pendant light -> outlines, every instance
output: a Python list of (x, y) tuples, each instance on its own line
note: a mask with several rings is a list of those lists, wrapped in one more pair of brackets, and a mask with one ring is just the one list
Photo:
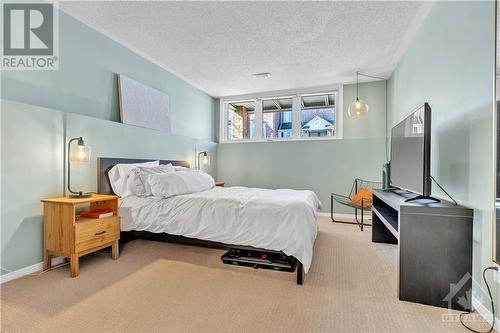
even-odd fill
[(358, 72), (355, 74), (357, 75), (356, 86), (356, 100), (354, 101), (349, 105), (348, 112), (349, 117), (356, 119), (358, 119), (364, 116), (369, 111), (369, 107), (365, 101), (359, 99), (358, 93), (359, 83), (359, 77), (360, 73)]
[(359, 76), (365, 77), (378, 80), (385, 80), (385, 119), (386, 141), (386, 157), (389, 161), (388, 150), (388, 137), (389, 139), (388, 132), (388, 79), (381, 77), (365, 74), (356, 71), (357, 78), (356, 85), (356, 100), (349, 105), (348, 112), (349, 117), (356, 119), (358, 119), (365, 115), (369, 110), (369, 106), (364, 101), (359, 99), (358, 92), (359, 80)]

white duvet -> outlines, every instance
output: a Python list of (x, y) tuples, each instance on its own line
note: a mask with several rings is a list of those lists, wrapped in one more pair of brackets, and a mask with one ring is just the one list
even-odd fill
[(120, 212), (122, 220), (121, 227), (122, 231), (139, 230), (160, 233), (164, 233), (236, 245), (243, 245), (272, 250), (281, 251), (290, 256), (295, 256), (303, 265), (306, 273), (309, 270), (312, 260), (314, 242), (318, 231), (316, 216), (320, 203), (315, 193), (311, 191), (301, 191), (284, 189), (274, 190), (240, 187), (216, 187), (206, 191), (166, 198), (129, 196), (121, 200)]

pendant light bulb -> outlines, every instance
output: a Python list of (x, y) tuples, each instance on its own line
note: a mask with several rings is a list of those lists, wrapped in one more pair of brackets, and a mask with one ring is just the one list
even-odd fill
[(359, 87), (359, 72), (357, 72), (356, 91), (356, 100), (354, 101), (349, 105), (348, 112), (349, 117), (353, 118), (354, 119), (358, 119), (364, 116), (369, 111), (369, 107), (367, 103), (364, 101), (359, 99), (358, 95)]

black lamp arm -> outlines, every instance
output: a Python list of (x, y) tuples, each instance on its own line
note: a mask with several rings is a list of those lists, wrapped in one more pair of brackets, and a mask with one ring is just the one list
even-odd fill
[(71, 175), (70, 160), (70, 153), (71, 143), (74, 141), (80, 141), (84, 139), (81, 137), (77, 137), (79, 138), (73, 138), (69, 140), (67, 148), (67, 184), (68, 190), (71, 194), (80, 195), (80, 197), (83, 193), (81, 191), (77, 192), (78, 191), (73, 191), (71, 188), (70, 173)]

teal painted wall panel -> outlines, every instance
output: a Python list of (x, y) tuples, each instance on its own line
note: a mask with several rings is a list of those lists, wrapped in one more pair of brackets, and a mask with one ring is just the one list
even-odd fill
[(64, 150), (66, 139), (82, 135), (91, 149), (92, 160), (87, 164), (72, 167), (72, 188), (85, 191), (97, 191), (96, 170), (96, 157), (105, 157), (172, 159), (189, 160), (193, 165), (196, 151), (206, 150), (211, 158), (211, 165), (204, 170), (215, 176), (217, 161), (217, 144), (213, 142), (151, 130), (110, 121), (9, 101), (2, 101), (1, 122), (1, 173), (2, 177), (1, 192), (1, 263), (2, 273), (19, 269), (42, 261), (43, 237), (42, 198), (64, 195), (64, 173), (65, 169)]
[[(2, 108), (1, 113), (1, 194), (1, 274), (41, 262), (42, 257), (43, 239), (42, 207), (40, 198), (64, 195), (64, 170), (63, 149), (67, 138), (83, 136), (91, 147), (93, 159), (89, 165), (73, 168), (74, 187), (88, 191), (96, 191), (96, 167), (95, 158), (100, 156), (113, 157), (184, 159), (194, 162), (196, 151), (207, 150), (211, 156), (211, 166), (207, 171), (216, 177), (217, 155), (215, 124), (218, 105), (215, 99), (114, 41), (64, 13), (60, 13), (60, 62), (58, 71), (1, 71)], [(170, 95), (171, 120), (173, 133), (169, 135), (158, 131), (121, 124), (119, 120), (117, 73), (123, 74)]]
[[(218, 179), (223, 180), (229, 185), (236, 185), (265, 188), (287, 188), (312, 190), (317, 194), (323, 204), (322, 211), (328, 212), (330, 205), (330, 193), (335, 192), (343, 194), (348, 194), (354, 178), (359, 177), (369, 179), (380, 180), (380, 172), (384, 154), (383, 138), (376, 139), (350, 139), (331, 141), (306, 141), (223, 144), (218, 145)], [(353, 211), (339, 206), (337, 210), (340, 213), (353, 213)]]
[(356, 85), (344, 85), (344, 93), (343, 97), (344, 105), (344, 119), (343, 135), (344, 139), (361, 138), (376, 138), (385, 137), (386, 119), (386, 108), (385, 104), (386, 94), (386, 85), (385, 81), (377, 81), (373, 82), (359, 84), (359, 98), (367, 102), (369, 106), (369, 111), (366, 115), (359, 119), (355, 119), (348, 117), (347, 112), (349, 104), (356, 99)]
[(54, 113), (48, 110), (38, 109), (34, 112), (26, 112), (31, 107), (21, 106), (10, 108), (2, 102), (1, 117), (1, 185), (1, 274), (29, 266), (41, 261), (43, 245), (43, 225), (40, 198), (55, 196), (62, 194), (63, 182), (62, 174), (63, 160), (62, 152), (63, 146), (63, 112)]
[[(229, 185), (235, 185), (268, 188), (310, 189), (316, 192), (323, 204), (322, 212), (328, 212), (330, 208), (330, 193), (335, 192), (348, 194), (355, 177), (381, 181), (381, 169), (385, 159), (385, 81), (360, 84), (359, 96), (370, 104), (370, 112), (363, 118), (356, 120), (347, 118), (347, 107), (355, 98), (355, 85), (344, 85), (344, 140), (291, 141), (252, 143), (224, 143), (218, 145), (218, 158), (217, 173), (218, 179), (223, 180)], [(338, 213), (354, 213), (349, 209), (338, 207)]]
[[(428, 101), (432, 108), (432, 174), (458, 201), (475, 209), (473, 269), (474, 285), (473, 294), (488, 307), (487, 295), (480, 291), (480, 285), (483, 289), (481, 274), (483, 268), (492, 264), (492, 228), (494, 191), (493, 184), (493, 118), (494, 40), (494, 2), (437, 2), (433, 6), (422, 26), (394, 72), (389, 83), (389, 93), (390, 125), (395, 124), (424, 102)], [(434, 194), (444, 195), (438, 188), (434, 187)]]
[(167, 93), (170, 97), (171, 120), (173, 133), (211, 141), (215, 140), (214, 122), (215, 108), (215, 99), (172, 74), (105, 36), (64, 13), (60, 12), (59, 19), (60, 55), (59, 71), (2, 71), (2, 99), (5, 99), (108, 120), (119, 121), (119, 112), (117, 74), (123, 74), (154, 88)]

